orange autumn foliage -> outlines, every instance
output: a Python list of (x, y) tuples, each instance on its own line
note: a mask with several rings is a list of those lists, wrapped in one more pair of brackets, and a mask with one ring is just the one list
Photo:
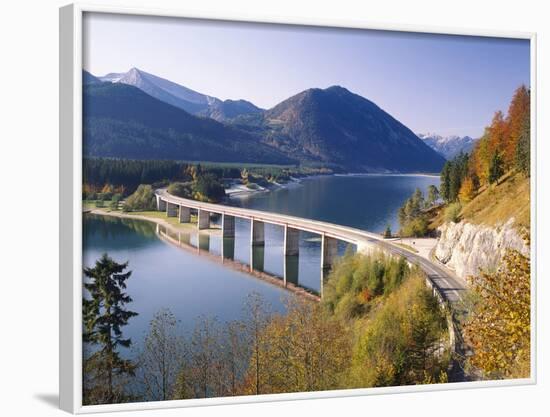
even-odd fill
[(463, 182), (460, 189), (459, 194), (459, 198), (462, 203), (466, 203), (470, 201), (475, 197), (476, 191), (475, 187), (474, 182), (471, 177), (467, 177)]
[(529, 117), (530, 109), (530, 94), (526, 87), (523, 85), (516, 90), (509, 107), (506, 119), (506, 133), (507, 139), (503, 147), (503, 153), (505, 164), (508, 168), (513, 165), (517, 146), (525, 117)]
[(488, 172), (491, 159), (496, 152), (503, 157), (505, 171), (512, 169), (515, 163), (519, 139), (521, 135), (524, 120), (529, 117), (530, 109), (530, 93), (528, 88), (524, 84), (516, 89), (509, 106), (508, 112), (505, 116), (502, 111), (497, 111), (494, 115), (490, 125), (486, 128), (484, 133), (475, 146), (470, 157), (470, 173), (476, 175), (481, 185), (488, 184)]

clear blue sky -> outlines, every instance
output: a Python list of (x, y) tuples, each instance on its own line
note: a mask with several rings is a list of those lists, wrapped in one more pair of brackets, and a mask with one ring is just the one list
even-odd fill
[(111, 72), (123, 72), (135, 67), (220, 99), (246, 99), (263, 108), (270, 108), (283, 100), (308, 88), (340, 85), (371, 100), (417, 133), (433, 132), (445, 135), (452, 134), (479, 137), (497, 109), (506, 111), (514, 89), (523, 84), (530, 85), (529, 41), (506, 39), (304, 27), (276, 25), (198, 21), (185, 19), (98, 14), (88, 14), (84, 20), (84, 68), (96, 76)]

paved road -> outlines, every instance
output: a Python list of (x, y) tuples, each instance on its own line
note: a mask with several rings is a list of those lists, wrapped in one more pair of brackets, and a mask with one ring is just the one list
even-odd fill
[(170, 203), (187, 207), (241, 218), (252, 219), (282, 226), (286, 226), (301, 230), (323, 235), (357, 245), (358, 249), (363, 248), (380, 248), (388, 252), (405, 257), (409, 262), (419, 265), (426, 273), (429, 279), (445, 300), (454, 303), (460, 300), (466, 288), (466, 282), (455, 276), (452, 272), (441, 266), (405, 249), (385, 240), (380, 235), (355, 228), (282, 214), (244, 208), (235, 207), (219, 204), (206, 203), (174, 196), (170, 194), (164, 189), (155, 190), (156, 195), (163, 200)]
[(442, 296), (451, 303), (454, 303), (461, 300), (466, 288), (466, 282), (462, 279), (458, 277), (451, 271), (446, 268), (428, 260), (405, 249), (399, 247), (388, 242), (379, 242), (380, 246), (384, 247), (384, 249), (403, 256), (409, 260), (410, 262), (418, 264), (423, 271), (427, 274), (430, 280), (439, 290)]

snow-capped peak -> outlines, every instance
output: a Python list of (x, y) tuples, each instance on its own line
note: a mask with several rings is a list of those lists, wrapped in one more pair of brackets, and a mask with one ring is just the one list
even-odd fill
[(444, 136), (433, 133), (420, 133), (416, 135), (428, 145), (448, 159), (451, 159), (461, 152), (470, 152), (473, 148), (477, 139), (474, 139), (469, 136), (464, 136), (452, 135)]

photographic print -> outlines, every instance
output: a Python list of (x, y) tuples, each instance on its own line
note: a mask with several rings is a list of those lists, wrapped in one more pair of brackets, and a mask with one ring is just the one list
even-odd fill
[(529, 39), (228, 21), (171, 17), (84, 12), (82, 22), (82, 343), (82, 404), (92, 405), (315, 392), (484, 381), (531, 379), (531, 44)]

